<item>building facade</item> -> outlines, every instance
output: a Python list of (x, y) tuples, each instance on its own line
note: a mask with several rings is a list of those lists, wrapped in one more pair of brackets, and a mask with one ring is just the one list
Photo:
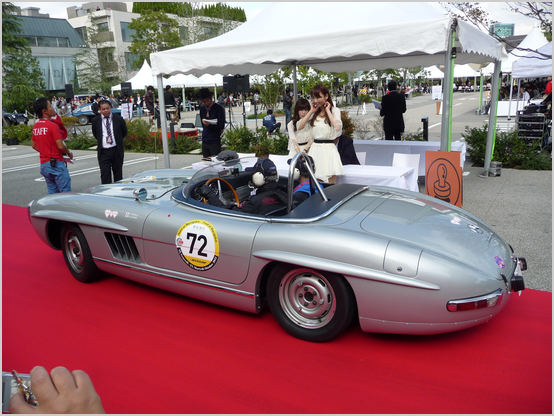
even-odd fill
[(21, 36), (27, 40), (31, 50), (31, 55), (38, 60), (47, 91), (63, 91), (66, 85), (74, 82), (76, 76), (75, 69), (74, 56), (86, 45), (84, 41), (65, 19), (58, 19), (50, 18), (48, 14), (41, 14), (38, 8), (33, 7), (25, 9), (16, 8), (16, 14), (20, 20), (22, 32)]
[[(109, 2), (92, 2), (77, 6), (67, 7), (68, 23), (85, 39), (90, 31), (95, 31), (98, 43), (97, 48), (106, 48), (105, 56), (114, 63), (114, 71), (118, 71), (120, 78), (126, 80), (132, 78), (139, 70), (132, 68), (133, 62), (138, 58), (128, 50), (132, 43), (132, 36), (135, 31), (129, 28), (131, 21), (140, 17), (140, 14), (129, 12), (125, 3)], [(168, 13), (169, 17), (177, 21), (179, 25), (178, 29), (180, 37), (184, 45), (194, 43), (214, 37), (233, 29), (243, 23), (234, 21), (199, 16), (192, 18), (184, 18)]]

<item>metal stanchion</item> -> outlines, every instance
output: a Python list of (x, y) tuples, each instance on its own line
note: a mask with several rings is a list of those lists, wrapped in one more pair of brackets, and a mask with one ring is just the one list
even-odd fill
[(428, 131), (429, 127), (428, 126), (429, 120), (428, 122), (428, 117), (424, 117), (420, 120), (423, 122), (423, 137), (424, 141), (428, 141)]

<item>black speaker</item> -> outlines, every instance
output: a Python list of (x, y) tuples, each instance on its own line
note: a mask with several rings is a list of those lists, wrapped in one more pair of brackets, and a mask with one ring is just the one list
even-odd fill
[(125, 82), (120, 84), (121, 86), (121, 91), (122, 97), (126, 98), (127, 97), (131, 97), (132, 95), (132, 83), (128, 82)]
[(72, 99), (74, 98), (73, 85), (74, 84), (65, 84), (65, 90), (66, 98), (67, 100)]
[(237, 75), (235, 76), (236, 84), (236, 92), (241, 93), (249, 92), (250, 88), (249, 77), (249, 75), (239, 76), (241, 75)]
[(227, 93), (228, 94), (236, 92), (236, 78), (232, 76), (224, 76), (223, 79), (223, 88)]

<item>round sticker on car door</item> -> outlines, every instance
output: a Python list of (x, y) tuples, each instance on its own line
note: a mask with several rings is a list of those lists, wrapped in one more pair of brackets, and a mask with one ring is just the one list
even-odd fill
[(182, 225), (178, 231), (175, 242), (178, 252), (187, 265), (198, 271), (203, 271), (211, 269), (217, 262), (219, 255), (219, 243), (217, 234), (214, 228), (209, 222), (201, 220), (193, 220)]

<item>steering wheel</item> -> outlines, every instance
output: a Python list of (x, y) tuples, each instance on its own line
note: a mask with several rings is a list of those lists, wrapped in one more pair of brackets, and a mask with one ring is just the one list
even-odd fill
[[(217, 177), (213, 177), (206, 181), (205, 185), (209, 185), (211, 183), (215, 181), (220, 181), (227, 185), (231, 191), (235, 199), (237, 206), (240, 204), (238, 195), (235, 190), (229, 182), (221, 178)], [(202, 201), (207, 204), (207, 201), (205, 197), (204, 198), (203, 196)]]

